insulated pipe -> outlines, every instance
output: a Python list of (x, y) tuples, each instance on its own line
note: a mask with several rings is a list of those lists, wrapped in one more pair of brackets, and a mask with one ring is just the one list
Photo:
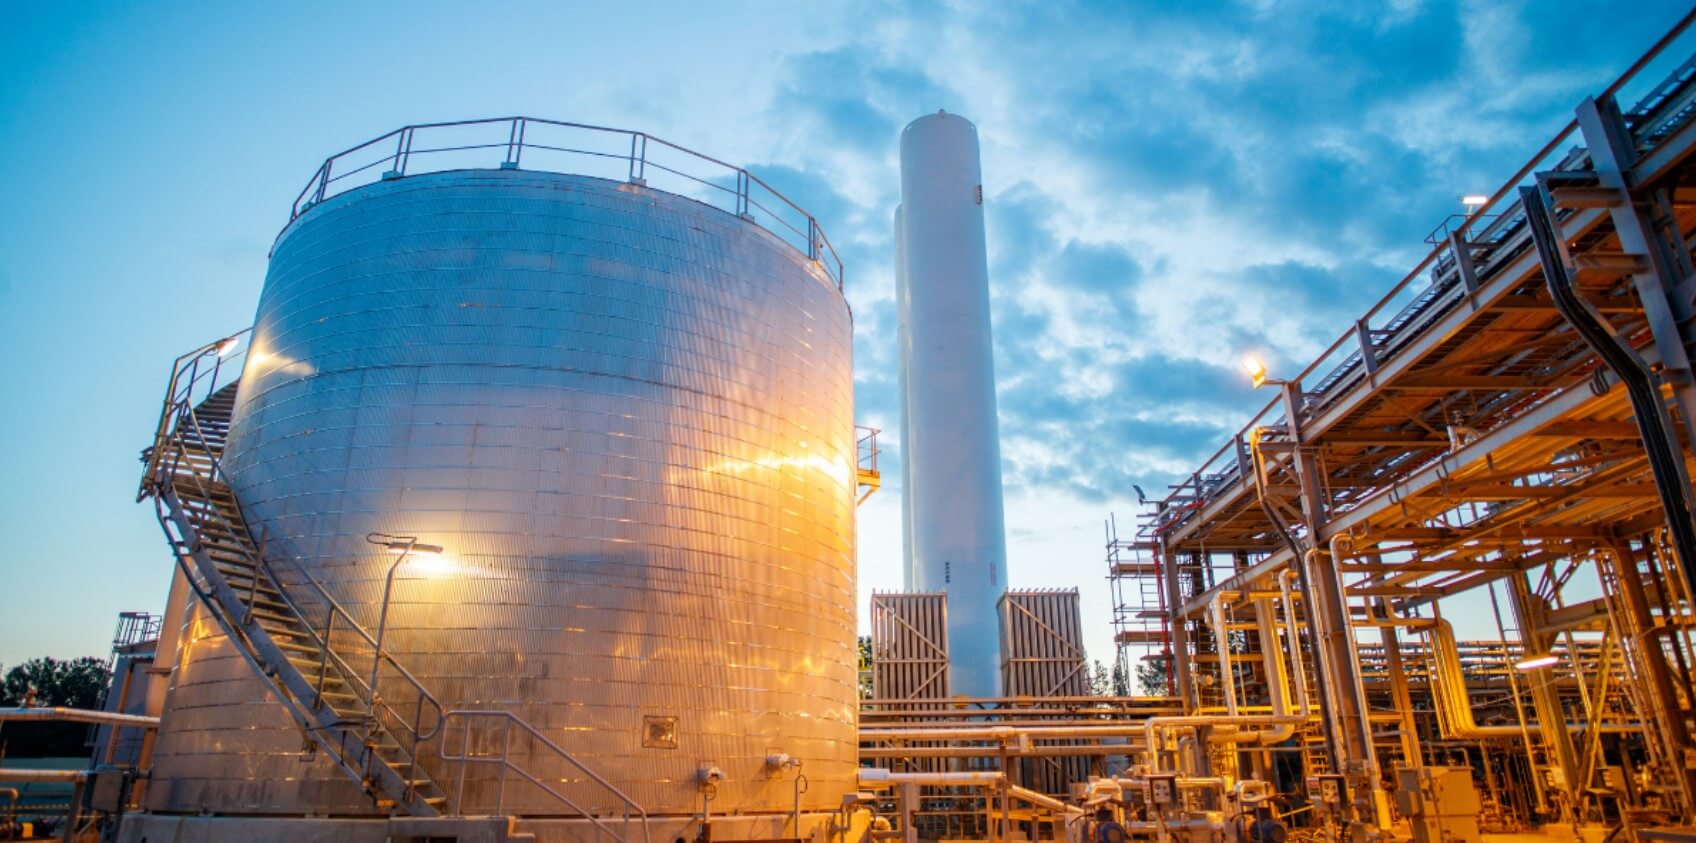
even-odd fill
[(1294, 684), (1295, 696), (1299, 703), (1301, 712), (1305, 717), (1309, 712), (1309, 697), (1306, 684), (1305, 663), (1301, 652), (1299, 632), (1291, 589), (1291, 582), (1299, 576), (1294, 570), (1286, 569), (1280, 573), (1279, 582), (1282, 602), (1285, 611), (1287, 644), (1291, 655), (1291, 665)]
[(883, 746), (862, 748), (859, 753), (860, 759), (939, 758), (1056, 758), (1060, 757), (1103, 758), (1121, 757), (1142, 753), (1140, 742), (1135, 744), (1101, 743), (1033, 747), (1026, 749), (985, 745), (919, 746)]
[[(1265, 497), (1262, 461), (1260, 454), (1260, 429), (1256, 428), (1251, 438), (1251, 446), (1255, 467), (1255, 492), (1259, 507), (1291, 553), (1291, 566), (1295, 571), (1296, 579), (1304, 595), (1311, 595), (1311, 587), (1303, 548)], [(1315, 675), (1321, 718), (1321, 727), (1328, 745), (1336, 746), (1337, 742), (1331, 723), (1330, 711), (1332, 706), (1328, 693), (1323, 670), (1316, 670)], [(1298, 398), (1291, 384), (1285, 384), (1282, 395), (1287, 418), (1292, 430), (1296, 429)], [(1307, 628), (1312, 641), (1319, 641), (1321, 629), (1313, 607), (1309, 605), (1306, 612)], [(1296, 648), (1296, 638), (1292, 638), (1292, 649)], [(1285, 593), (1286, 601), (1289, 596), (1287, 587)]]
[[(1352, 620), (1340, 576), (1335, 570), (1351, 540), (1346, 534), (1336, 534), (1329, 541), (1329, 563), (1325, 565), (1319, 582), (1310, 574), (1310, 599), (1324, 608), (1326, 633), (1322, 641), (1328, 686), (1340, 704), (1334, 711), (1345, 751), (1350, 759), (1362, 765), (1366, 774), (1375, 782), (1378, 770), (1367, 705)], [(1309, 554), (1309, 563), (1318, 562), (1318, 554)]]
[(63, 707), (25, 707), (21, 708), (0, 708), (0, 721), (50, 721), (92, 723), (147, 728), (157, 728), (161, 722), (159, 717)]
[[(1180, 789), (1215, 788), (1223, 790), (1226, 786), (1224, 777), (1189, 777), (1181, 776), (1176, 778), (1177, 785)], [(1138, 777), (1122, 777), (1111, 780), (1117, 784), (1122, 791), (1127, 788), (1141, 789), (1146, 785), (1147, 779)]]
[(1393, 622), (1398, 620), (1388, 597), (1379, 597), (1378, 602), (1379, 609), (1388, 623), (1380, 632), (1393, 701), (1400, 717), (1400, 738), (1404, 764), (1422, 766), (1422, 753), (1420, 748), (1418, 730), (1401, 651), (1399, 633)]
[[(1285, 663), (1280, 656), (1282, 651), (1277, 645), (1278, 639), (1275, 613), (1266, 599), (1255, 601), (1256, 620), (1258, 624), (1269, 696), (1274, 716), (1290, 715), (1290, 701), (1285, 680)], [(1258, 733), (1258, 742), (1263, 746), (1275, 745), (1289, 739), (1296, 731), (1295, 723), (1288, 723), (1274, 726)], [(1304, 720), (1308, 715), (1306, 698), (1301, 701), (1301, 714)]]
[(1068, 814), (1079, 814), (1083, 813), (1081, 808), (1074, 806), (1040, 793), (1015, 785), (1008, 785), (1007, 792), (1010, 796), (1057, 813)]
[[(1433, 700), (1443, 738), (1455, 740), (1522, 739), (1525, 733), (1519, 725), (1481, 726), (1476, 723), (1470, 698), (1467, 694), (1457, 646), (1451, 624), (1444, 619), (1432, 619), (1424, 628), (1433, 662)], [(1630, 732), (1642, 730), (1639, 724), (1613, 727), (1602, 727), (1605, 732)], [(1533, 734), (1541, 734), (1542, 723), (1529, 723), (1523, 728)], [(1576, 732), (1586, 728), (1583, 723), (1568, 724), (1568, 730)]]
[(995, 740), (1005, 742), (1015, 741), (1021, 737), (1036, 740), (1107, 737), (1126, 737), (1144, 734), (1143, 724), (1112, 724), (1106, 725), (1018, 728), (1005, 726), (955, 727), (950, 726), (937, 728), (909, 727), (860, 729), (859, 736), (862, 741), (879, 740)]
[[(1564, 819), (1571, 819), (1583, 783), (1577, 780), (1578, 772), (1577, 755), (1569, 730), (1558, 727), (1565, 722), (1565, 713), (1552, 679), (1554, 671), (1549, 667), (1539, 667), (1529, 671), (1526, 677), (1539, 723), (1558, 725), (1540, 731), (1539, 735), (1548, 752), (1546, 757), (1559, 767), (1564, 784), (1559, 788), (1566, 797), (1558, 807)], [(1524, 655), (1551, 652), (1554, 637), (1538, 629), (1537, 619), (1547, 608), (1547, 602), (1532, 592), (1525, 575), (1517, 573), (1508, 578), (1510, 602), (1518, 628)]]
[[(1147, 718), (1142, 727), (1146, 743), (1145, 752), (1151, 764), (1158, 767), (1158, 757), (1162, 744), (1158, 736), (1160, 731), (1171, 728), (1210, 726), (1253, 726), (1257, 725), (1274, 726), (1299, 724), (1306, 721), (1306, 715), (1241, 715), (1235, 716), (1184, 715)], [(1245, 743), (1252, 739), (1258, 739), (1258, 732), (1245, 732), (1221, 736), (1220, 742), (1231, 743)]]
[(1230, 716), (1238, 715), (1238, 702), (1231, 661), (1228, 633), (1223, 604), (1223, 595), (1215, 594), (1209, 604), (1209, 615), (1212, 627), (1216, 651), (1219, 659), (1221, 684), (1223, 685), (1227, 712)]
[(861, 768), (857, 771), (859, 786), (865, 788), (882, 789), (905, 784), (942, 786), (949, 785), (987, 786), (1001, 784), (1005, 778), (1002, 772), (976, 771), (916, 773), (898, 773), (876, 768)]
[(0, 781), (12, 783), (85, 782), (90, 774), (88, 770), (31, 769), (19, 768), (0, 768)]
[[(1446, 619), (1433, 619), (1425, 631), (1432, 659), (1433, 703), (1444, 738), (1456, 740), (1481, 740), (1495, 738), (1521, 738), (1525, 735), (1520, 725), (1482, 726), (1477, 724), (1466, 688), (1452, 626)], [(1525, 724), (1531, 733), (1540, 733), (1541, 724)]]

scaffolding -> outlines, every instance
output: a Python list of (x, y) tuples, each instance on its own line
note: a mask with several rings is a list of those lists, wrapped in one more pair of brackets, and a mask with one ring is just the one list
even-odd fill
[(1117, 668), (1133, 686), (1140, 673), (1133, 665), (1151, 664), (1154, 677), (1164, 676), (1166, 696), (1175, 693), (1170, 667), (1172, 658), (1169, 616), (1158, 543), (1119, 537), (1115, 515), (1110, 515), (1104, 525), (1106, 540), (1106, 559), (1113, 603), (1112, 622), (1115, 646), (1115, 661)]

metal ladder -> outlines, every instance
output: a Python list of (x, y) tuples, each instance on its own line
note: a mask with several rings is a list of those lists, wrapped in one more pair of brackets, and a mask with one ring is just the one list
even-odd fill
[[(161, 524), (187, 580), (203, 607), (307, 735), (372, 798), (375, 807), (420, 817), (441, 816), (447, 808), (447, 797), (419, 765), (421, 750), (439, 732), (444, 716), (441, 706), (412, 674), (383, 654), (384, 689), (380, 695), (361, 678), (371, 664), (356, 670), (330, 642), (370, 647), (370, 658), (376, 658), (375, 639), (305, 570), (294, 570), (286, 589), (248, 527), (237, 498), (222, 478), (221, 461), (236, 399), (237, 380), (219, 386), (225, 355), (239, 340), (239, 335), (191, 351), (176, 361), (153, 445), (144, 452), (145, 469), (138, 499), (152, 498)], [(310, 602), (307, 610), (295, 595)]]

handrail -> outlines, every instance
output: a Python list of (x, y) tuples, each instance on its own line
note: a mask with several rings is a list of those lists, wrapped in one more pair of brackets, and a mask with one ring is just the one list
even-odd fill
[[(840, 292), (843, 288), (843, 264), (829, 237), (811, 214), (749, 170), (639, 131), (522, 116), (410, 124), (328, 156), (291, 203), (289, 226), (313, 206), (330, 197), (374, 181), (398, 179), (418, 170), (411, 165), (414, 156), (434, 155), (448, 157), (453, 153), (500, 152), (499, 169), (518, 169), (526, 151), (626, 162), (620, 174), (628, 183), (646, 186), (650, 169), (680, 179), (681, 188), (701, 194), (694, 197), (718, 208), (713, 199), (727, 200), (725, 210), (768, 231), (818, 264)], [(535, 129), (571, 130), (628, 139), (628, 151), (605, 151), (536, 140), (530, 137)], [(504, 137), (498, 132), (475, 142), (447, 142), (446, 137), (456, 131), (481, 127), (505, 128)], [(652, 158), (649, 144), (683, 155), (686, 163), (671, 167)], [(421, 172), (437, 172), (464, 168), (465, 160), (458, 159), (447, 166)], [(378, 178), (354, 184), (356, 175), (371, 173), (384, 166)], [(438, 137), (437, 146), (418, 146), (421, 131), (426, 142)], [(572, 170), (543, 167), (543, 171), (568, 173)], [(785, 220), (785, 209), (799, 218)], [(755, 215), (755, 208), (768, 218), (763, 221)]]
[[(501, 769), (493, 814), (503, 814), (506, 773), (510, 771), (530, 782), (622, 843), (630, 843), (629, 826), (633, 814), (640, 818), (644, 843), (651, 843), (647, 814), (638, 803), (515, 713), (503, 710), (466, 710), (450, 710), (444, 715), (443, 735), (438, 754), (445, 762), (459, 762), (459, 773), (452, 804), (456, 813), (463, 813), (462, 799), (467, 765), (474, 763), (498, 765)], [(515, 727), (568, 763), (616, 797), (623, 804), (624, 834), (615, 832), (591, 812), (510, 759), (512, 731)], [(500, 755), (473, 753), (471, 747), (472, 718), (490, 718), (502, 721), (502, 746)], [(449, 753), (453, 723), (457, 719), (462, 721), (464, 730), (457, 755)]]
[[(323, 630), (319, 631), (264, 553), (239, 548), (256, 570), (263, 570), (288, 608), (298, 618), (321, 654), (315, 691), (322, 695), (329, 666), (333, 664), (375, 721), (382, 710), (411, 736), (410, 754), (416, 762), (421, 755), (420, 747), (439, 733), (445, 714), (441, 702), (391, 654), (377, 652), (375, 639), (311, 572), (290, 559), (291, 569), (313, 590), (311, 595), (326, 608)], [(141, 495), (157, 494), (178, 479), (187, 478), (205, 500), (212, 500), (212, 485), (223, 473), (221, 456), (206, 446), (211, 441), (198, 416), (196, 383), (206, 377), (208, 395), (216, 391), (216, 378), (230, 343), (248, 332), (244, 331), (194, 349), (175, 360), (161, 420), (166, 432), (148, 452), (148, 475), (144, 476)], [(411, 722), (377, 693), (330, 643), (339, 615), (342, 627), (353, 632), (373, 648), (373, 658), (382, 660), (415, 691), (417, 698)], [(196, 509), (197, 517), (215, 520), (227, 533), (245, 536), (256, 548), (264, 545), (254, 541), (245, 524), (239, 524), (226, 517), (215, 505)], [(206, 469), (182, 458), (191, 448), (188, 436), (191, 431), (207, 461)], [(220, 358), (208, 372), (200, 373), (200, 362), (213, 354)], [(425, 728), (425, 709), (434, 710), (433, 722)], [(251, 612), (257, 577), (248, 596)]]
[[(1257, 427), (1277, 426), (1282, 416), (1273, 418), (1282, 399), (1275, 396), (1245, 425), (1162, 500), (1144, 534), (1157, 535), (1178, 525), (1210, 499), (1202, 485), (1210, 478), (1225, 476), (1233, 466), (1221, 464), (1228, 455), (1233, 455)], [(1523, 228), (1523, 214), (1513, 213), (1519, 204), (1515, 189), (1579, 130), (1574, 118), (1492, 193), (1484, 204), (1475, 207), (1456, 225), (1442, 224), (1439, 230), (1464, 235), (1499, 228), (1504, 233), (1514, 228)], [(1425, 257), (1344, 332), (1289, 381), (1299, 384), (1309, 381), (1332, 357), (1371, 330), (1372, 320), (1386, 315), (1395, 300), (1441, 262), (1451, 246), (1447, 239), (1437, 240)], [(1599, 95), (1601, 101), (1616, 95), (1696, 22), (1696, 11), (1690, 11)], [(1343, 370), (1360, 364), (1358, 355), (1351, 355), (1326, 372), (1327, 392), (1345, 393), (1359, 381), (1345, 378)], [(1419, 313), (1411, 314), (1396, 337), (1389, 337), (1380, 353), (1391, 350), (1394, 343), (1422, 333), (1430, 324), (1418, 321)], [(1454, 303), (1444, 294), (1424, 303), (1426, 312)], [(1462, 288), (1458, 302), (1471, 294)], [(1445, 286), (1433, 279), (1433, 287)], [(1569, 158), (1561, 163), (1579, 163)], [(1237, 477), (1245, 476), (1238, 466)], [(1310, 393), (1303, 398), (1319, 397)]]
[[(144, 451), (144, 470), (138, 491), (137, 502), (146, 498), (153, 488), (150, 484), (157, 479), (166, 441), (185, 408), (191, 409), (196, 402), (197, 391), (209, 397), (217, 388), (217, 379), (230, 353), (252, 329), (248, 328), (198, 347), (176, 358), (151, 446)], [(200, 371), (200, 362), (215, 353), (213, 364), (205, 373)], [(201, 386), (203, 377), (207, 382)]]

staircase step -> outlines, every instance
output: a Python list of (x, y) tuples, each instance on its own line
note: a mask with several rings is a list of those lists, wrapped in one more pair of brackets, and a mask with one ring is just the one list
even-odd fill
[(308, 645), (299, 644), (288, 641), (273, 639), (273, 643), (280, 649), (286, 652), (290, 652), (317, 655), (322, 651), (316, 644)]
[[(219, 585), (220, 593), (235, 595), (236, 606), (220, 598), (210, 609), (230, 626), (261, 631), (281, 651), (282, 661), (252, 653), (266, 670), (291, 674), (283, 692), (292, 696), (303, 679), (313, 690), (308, 699), (294, 701), (318, 707), (314, 712), (301, 705), (302, 727), (333, 730), (328, 745), (345, 767), (364, 766), (376, 805), (420, 816), (434, 816), (446, 807), (448, 798), (392, 733), (379, 727), (370, 738), (363, 762), (346, 756), (349, 737), (364, 737), (368, 715), (352, 678), (335, 666), (335, 653), (325, 653), (310, 626), (285, 602), (288, 595), (264, 565), (235, 493), (222, 480), (219, 461), (224, 452), (237, 393), (233, 382), (196, 405), (191, 418), (180, 419), (158, 458), (162, 473), (149, 488), (166, 485), (175, 493), (166, 497), (173, 509), (170, 517), (186, 527), (178, 551), (193, 554), (200, 575)], [(237, 636), (239, 646), (250, 646), (243, 635)]]

